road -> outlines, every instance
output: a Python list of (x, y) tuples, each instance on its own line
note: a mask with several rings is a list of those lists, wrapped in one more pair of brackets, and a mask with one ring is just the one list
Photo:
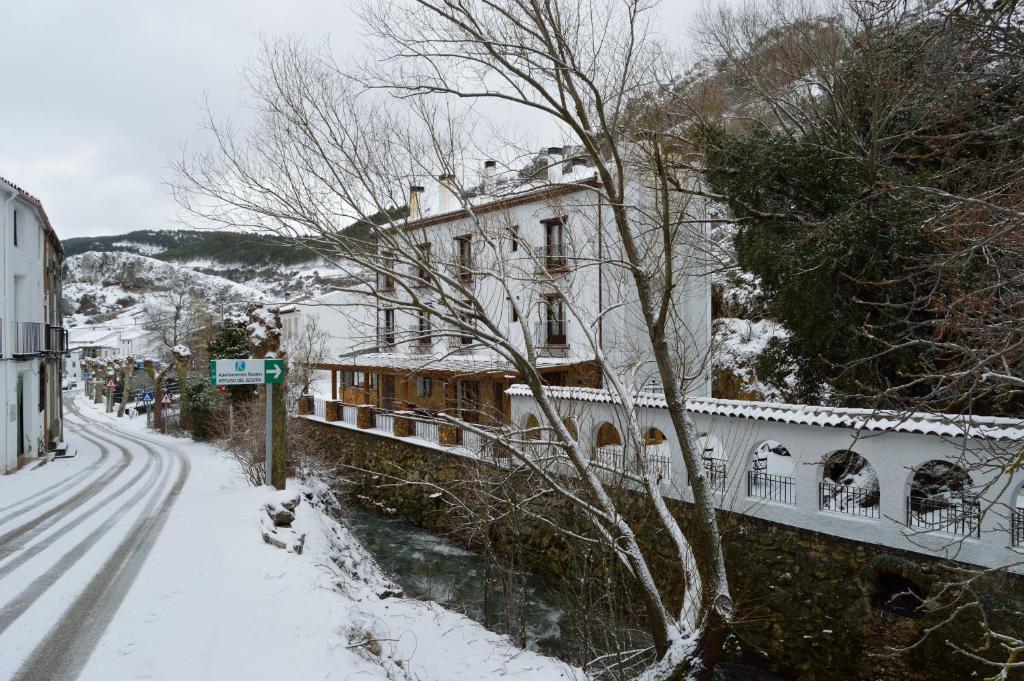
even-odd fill
[[(78, 454), (74, 459), (56, 461), (34, 471), (24, 471), (7, 480), (0, 490), (0, 660), (0, 679), (19, 681), (71, 681), (78, 677), (139, 573), (190, 474), (189, 459), (111, 422), (86, 417), (70, 399), (66, 404), (66, 439)], [(16, 479), (30, 484), (10, 484)]]

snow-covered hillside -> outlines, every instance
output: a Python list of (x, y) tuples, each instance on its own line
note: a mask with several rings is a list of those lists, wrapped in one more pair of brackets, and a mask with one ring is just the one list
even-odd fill
[(174, 263), (163, 262), (146, 256), (123, 252), (89, 253), (69, 257), (65, 263), (63, 295), (72, 315), (72, 326), (95, 321), (110, 321), (113, 317), (129, 316), (138, 308), (145, 305), (147, 297), (158, 292), (170, 290), (190, 290), (204, 300), (208, 306), (221, 308), (226, 310), (245, 307), (248, 303), (268, 301), (269, 297), (264, 291), (217, 276), (201, 273)]

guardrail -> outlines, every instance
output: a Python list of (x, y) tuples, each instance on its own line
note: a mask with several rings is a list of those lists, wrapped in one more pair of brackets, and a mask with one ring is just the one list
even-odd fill
[(795, 481), (792, 477), (766, 473), (750, 469), (747, 473), (747, 492), (749, 497), (790, 504), (795, 504)]
[(906, 499), (906, 523), (908, 527), (930, 531), (935, 531), (965, 537), (979, 537), (981, 526), (981, 506), (978, 501), (962, 499), (942, 498), (932, 498), (911, 496)]
[(46, 352), (58, 354), (62, 355), (67, 353), (67, 330), (60, 326), (46, 324)]
[(880, 515), (879, 495), (878, 490), (823, 481), (819, 485), (819, 510), (874, 519), (878, 519)]
[(358, 421), (358, 407), (354, 405), (342, 404), (342, 418), (343, 422), (356, 425)]
[(421, 439), (436, 443), (440, 443), (438, 427), (437, 422), (417, 420), (416, 419), (414, 429), (415, 436)]
[(394, 426), (395, 418), (393, 414), (378, 411), (374, 413), (374, 422), (376, 430), (381, 430), (390, 433), (394, 433)]
[(326, 419), (326, 398), (323, 398), (314, 396), (313, 401), (313, 415), (322, 419)]

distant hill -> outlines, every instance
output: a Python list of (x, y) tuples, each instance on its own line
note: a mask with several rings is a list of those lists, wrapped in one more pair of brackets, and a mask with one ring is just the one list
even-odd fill
[[(201, 230), (139, 230), (120, 235), (95, 237), (81, 237), (62, 240), (65, 256), (70, 257), (88, 252), (128, 252), (170, 262), (210, 261), (221, 265), (240, 265), (244, 267), (293, 266), (316, 262), (318, 258), (313, 250), (296, 241), (227, 231)], [(358, 242), (365, 242), (369, 235), (370, 221), (358, 221), (344, 228), (341, 233)], [(371, 217), (372, 222), (379, 224), (387, 219), (383, 213)], [(394, 210), (394, 218), (401, 218), (407, 213), (403, 207)]]

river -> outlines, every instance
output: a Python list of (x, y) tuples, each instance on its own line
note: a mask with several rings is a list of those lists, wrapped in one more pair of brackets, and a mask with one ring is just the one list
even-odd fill
[[(344, 511), (344, 522), (395, 582), (400, 585), (408, 597), (434, 601), (447, 608), (464, 614), (496, 631), (509, 635), (513, 640), (529, 649), (576, 663), (578, 625), (565, 605), (565, 598), (537, 575), (501, 572), (484, 557), (403, 520), (347, 502)], [(715, 677), (722, 681), (784, 681), (759, 670), (733, 665), (721, 665)], [(513, 608), (506, 601), (499, 577), (515, 582)]]

